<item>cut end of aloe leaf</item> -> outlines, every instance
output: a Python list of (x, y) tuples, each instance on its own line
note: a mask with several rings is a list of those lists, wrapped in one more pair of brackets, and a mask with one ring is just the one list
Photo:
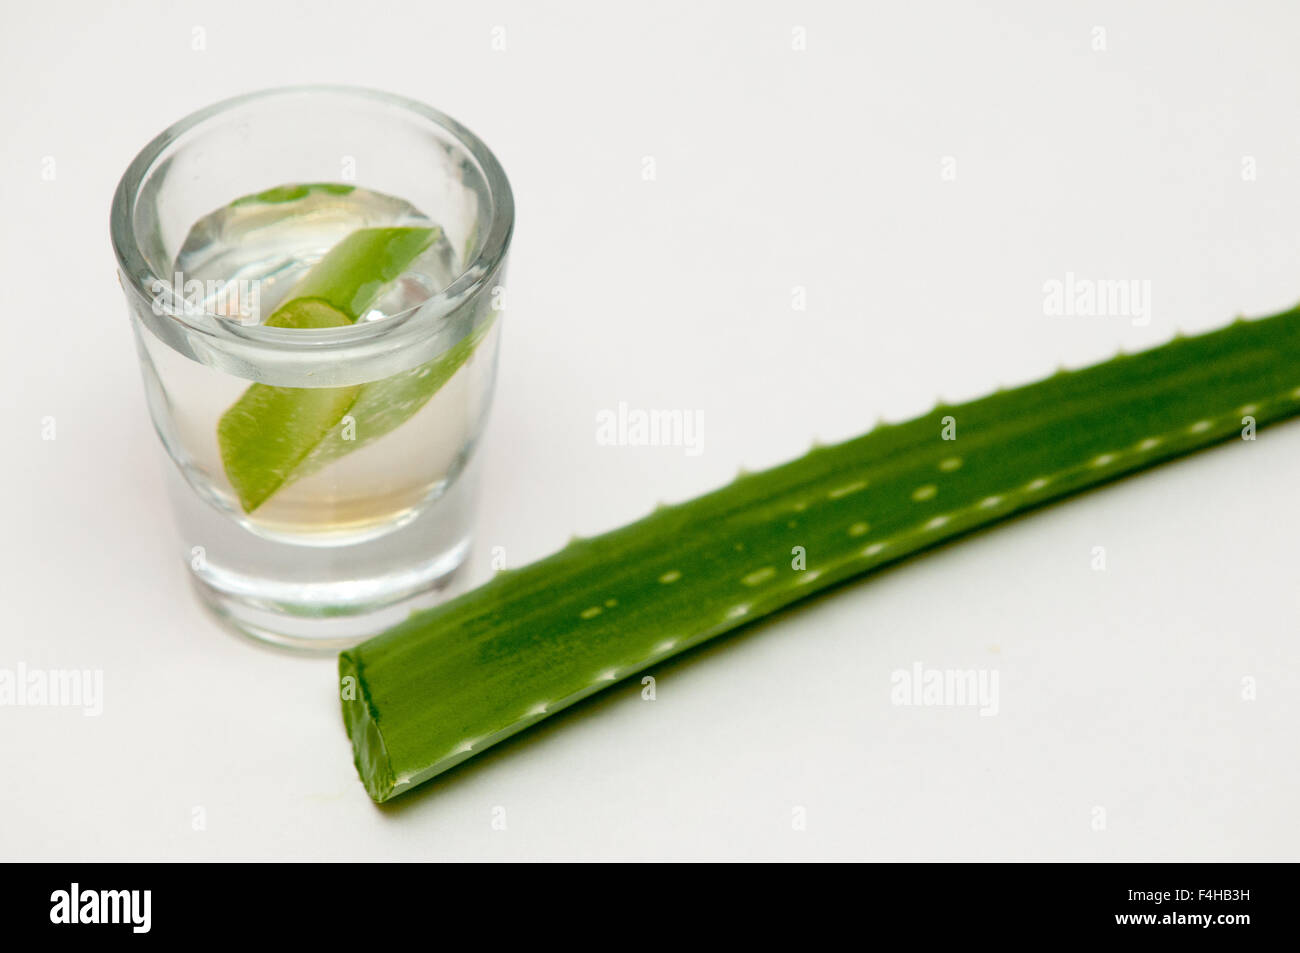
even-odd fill
[(344, 717), (346, 729), (353, 742), (355, 764), (371, 798), (377, 802), (382, 802), (392, 797), (396, 791), (396, 781), (390, 767), (391, 762), (378, 726), (377, 715), (365, 694), (360, 665), (345, 653), (339, 660), (341, 694), (344, 701)]

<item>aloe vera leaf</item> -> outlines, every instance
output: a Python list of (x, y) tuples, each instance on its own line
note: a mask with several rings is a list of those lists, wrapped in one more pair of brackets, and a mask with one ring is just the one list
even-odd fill
[[(225, 472), (245, 512), (252, 513), (282, 487), (322, 464), (312, 458), (313, 452), (351, 413), (359, 433), (366, 433), (367, 423), (351, 409), (371, 384), (336, 388), (291, 388), (255, 383), (223, 414), (218, 423), (218, 442)], [(334, 246), (295, 286), (292, 299), (279, 307), (265, 322), (267, 326), (306, 329), (352, 324), (375, 301), (383, 287), (401, 274), (441, 234), (437, 228), (392, 227), (356, 230)], [(339, 453), (356, 447), (349, 441)]]
[(421, 613), (339, 656), (344, 719), (364, 786), (375, 801), (385, 801), (600, 689), (684, 650), (825, 589), (1003, 519), (1164, 461), (1238, 436), (1249, 416), (1260, 426), (1300, 413), (1300, 312), (1300, 308), (1108, 361), (956, 406), (941, 405), (911, 422), (881, 425), (867, 434), (757, 474), (743, 474), (728, 486), (682, 504), (662, 507), (636, 523), (571, 545), (538, 563), (499, 574), (477, 590)]

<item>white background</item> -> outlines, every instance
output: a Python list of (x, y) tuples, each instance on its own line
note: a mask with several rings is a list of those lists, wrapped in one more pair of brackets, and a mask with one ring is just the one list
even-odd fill
[[(485, 505), (467, 582), (484, 581), (493, 545), (514, 564), (723, 483), (742, 465), (757, 469), (888, 420), (1148, 344), (1300, 300), (1296, 210), (1300, 203), (1300, 21), (1291, 3), (721, 4), (221, 3), (6, 3), (0, 32), (1, 512), (0, 667), (102, 668), (107, 698), (99, 719), (65, 709), (0, 708), (0, 859), (465, 858), (1296, 859), (1298, 790), (1297, 479), (1300, 427), (1283, 425), (952, 546), (657, 670), (657, 701), (645, 703), (634, 680), (382, 810), (371, 804), (356, 778), (339, 717), (333, 660), (290, 657), (237, 640), (203, 615), (189, 592), (162, 493), (163, 454), (150, 428), (107, 233), (110, 193), (136, 150), (171, 121), (228, 95), (291, 82), (356, 82), (424, 100), (467, 123), (499, 154), (519, 204), (498, 397), (486, 441)], [(999, 671), (1000, 714), (891, 706), (889, 674), (914, 665)], [(1066, 275), (1151, 281), (1153, 320), (1045, 317), (1042, 285)], [(705, 451), (597, 446), (595, 414), (618, 405), (703, 411)], [(1093, 546), (1106, 547), (1108, 570), (1091, 569)], [(41, 440), (43, 417), (57, 418), (57, 440)], [(807, 310), (791, 309), (794, 287), (806, 288)], [(1244, 677), (1256, 679), (1258, 700), (1242, 700)]]

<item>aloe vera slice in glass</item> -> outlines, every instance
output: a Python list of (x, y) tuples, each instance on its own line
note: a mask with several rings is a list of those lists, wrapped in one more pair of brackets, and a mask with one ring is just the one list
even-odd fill
[[(255, 509), (293, 477), (298, 467), (340, 422), (356, 399), (360, 386), (329, 388), (288, 388), (254, 383), (222, 417), (218, 425), (218, 439), (226, 472), (246, 512)], [(351, 324), (351, 319), (324, 302), (313, 299), (297, 299), (286, 304), (273, 315), (277, 327), (310, 328), (336, 327)]]
[(244, 196), (229, 203), (231, 208), (254, 204), (278, 204), (300, 200), (314, 193), (334, 195), (346, 195), (356, 190), (354, 186), (335, 183), (301, 183), (274, 187), (254, 194)]
[[(395, 427), (415, 413), (467, 357), (454, 355), (457, 347), (424, 367), (451, 365), (451, 373), (419, 375), (420, 368), (384, 381), (341, 388), (289, 388), (253, 383), (218, 422), (218, 441), (225, 472), (245, 512), (251, 513), (284, 486)], [(357, 230), (333, 247), (295, 287), (292, 299), (277, 309), (265, 323), (271, 327), (324, 328), (354, 323), (388, 285), (439, 237), (437, 228), (392, 227)], [(350, 415), (362, 440), (341, 441), (340, 424)], [(417, 383), (401, 386), (407, 376)]]
[[(383, 288), (400, 276), (412, 263), (437, 240), (441, 233), (439, 228), (391, 227), (358, 229), (334, 246), (293, 288), (293, 299), (316, 298), (326, 302), (355, 322), (376, 300)], [(266, 323), (275, 327), (276, 314)]]
[(394, 430), (421, 409), (466, 362), (493, 324), (490, 317), (438, 358), (408, 371), (359, 387), (352, 403), (344, 413), (356, 420), (355, 433), (345, 440), (341, 426), (329, 429), (297, 468), (296, 475), (303, 476), (315, 472), (328, 463), (348, 453), (353, 452)]

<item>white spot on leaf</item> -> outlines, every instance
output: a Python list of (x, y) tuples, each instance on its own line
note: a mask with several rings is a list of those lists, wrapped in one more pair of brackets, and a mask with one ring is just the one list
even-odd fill
[(867, 487), (867, 481), (861, 480), (831, 490), (828, 494), (829, 499), (837, 499), (852, 493), (857, 492)]

